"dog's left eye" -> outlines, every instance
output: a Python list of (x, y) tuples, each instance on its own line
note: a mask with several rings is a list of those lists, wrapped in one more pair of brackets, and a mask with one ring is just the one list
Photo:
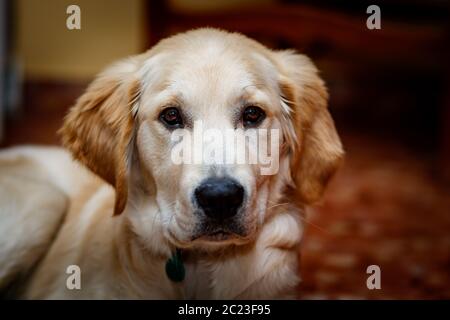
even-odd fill
[(177, 108), (173, 107), (170, 107), (165, 109), (160, 113), (159, 117), (160, 121), (164, 123), (167, 127), (171, 129), (182, 128), (183, 126), (183, 120), (180, 112)]
[(245, 127), (250, 127), (255, 126), (259, 124), (264, 120), (266, 115), (264, 111), (260, 108), (256, 106), (250, 106), (246, 108), (245, 109), (242, 116), (243, 123)]

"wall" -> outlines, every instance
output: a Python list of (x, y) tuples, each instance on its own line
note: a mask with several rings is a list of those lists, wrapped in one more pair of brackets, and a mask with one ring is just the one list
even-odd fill
[[(145, 19), (144, 0), (78, 0), (74, 1), (62, 0), (16, 0), (16, 44), (18, 54), (27, 78), (35, 79), (73, 81), (83, 81), (91, 78), (107, 64), (119, 58), (141, 52), (143, 48), (145, 32), (144, 23)], [(81, 30), (67, 30), (66, 25), (66, 8), (71, 4), (79, 5), (81, 9)]]
[[(145, 0), (15, 0), (15, 9), (16, 47), (26, 79), (76, 81), (84, 81), (90, 79), (105, 66), (113, 61), (126, 56), (142, 52), (145, 48), (146, 25)], [(228, 9), (250, 5), (271, 3), (275, 0), (167, 0), (173, 9), (181, 11), (192, 11), (196, 12)], [(66, 8), (73, 3), (81, 7), (81, 30), (67, 30), (66, 25)]]

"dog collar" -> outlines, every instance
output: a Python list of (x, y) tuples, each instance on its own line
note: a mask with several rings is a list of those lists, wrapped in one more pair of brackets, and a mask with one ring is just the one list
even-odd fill
[(167, 261), (165, 266), (165, 270), (168, 277), (171, 281), (176, 282), (181, 282), (184, 280), (185, 276), (185, 269), (182, 258), (181, 251), (180, 249), (176, 249), (174, 253), (172, 255)]

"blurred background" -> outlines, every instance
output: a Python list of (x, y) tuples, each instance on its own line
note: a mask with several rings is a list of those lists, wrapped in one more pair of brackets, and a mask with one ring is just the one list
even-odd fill
[[(242, 32), (273, 48), (294, 48), (308, 55), (315, 61), (330, 90), (330, 108), (347, 152), (346, 162), (331, 183), (324, 200), (308, 212), (300, 266), (303, 280), (298, 297), (309, 299), (409, 299), (450, 298), (450, 51), (450, 4), (445, 0), (348, 1), (240, 0), (69, 0), (0, 0), (0, 148), (21, 144), (60, 144), (56, 133), (67, 110), (99, 71), (114, 60), (145, 51), (163, 37), (192, 28), (208, 26)], [(66, 8), (73, 3), (81, 8), (81, 30), (67, 30), (66, 25)], [(375, 3), (381, 8), (381, 30), (370, 30), (366, 27), (367, 7)], [(368, 290), (366, 267), (374, 264), (381, 267), (381, 290)]]

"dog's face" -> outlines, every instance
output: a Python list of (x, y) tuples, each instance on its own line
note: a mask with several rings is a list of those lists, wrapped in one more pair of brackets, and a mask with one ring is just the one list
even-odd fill
[[(157, 190), (156, 199), (162, 215), (167, 224), (168, 236), (185, 245), (194, 241), (229, 242), (244, 241), (254, 233), (258, 222), (263, 220), (268, 198), (266, 193), (258, 190), (270, 176), (261, 174), (259, 163), (215, 161), (207, 164), (205, 159), (195, 162), (192, 157), (181, 163), (174, 163), (173, 156), (178, 142), (173, 140), (176, 129), (184, 129), (186, 135), (190, 135), (192, 146), (189, 150), (192, 156), (198, 151), (214, 147), (223, 155), (227, 152), (225, 140), (220, 146), (212, 139), (202, 139), (205, 132), (214, 130), (224, 138), (227, 133), (276, 129), (281, 130), (281, 113), (280, 98), (277, 86), (277, 73), (267, 58), (252, 50), (242, 51), (221, 34), (222, 38), (205, 39), (197, 45), (189, 43), (170, 50), (164, 50), (144, 62), (143, 70), (149, 84), (143, 88), (137, 117), (139, 122), (136, 143), (142, 166), (151, 173)], [(245, 150), (232, 150), (236, 152), (242, 152), (256, 146), (252, 144)]]
[[(145, 225), (149, 218), (159, 221), (165, 237), (174, 244), (181, 247), (214, 245), (239, 244), (251, 240), (271, 209), (281, 201), (295, 201), (307, 204), (319, 198), (327, 181), (334, 171), (343, 154), (341, 145), (326, 106), (327, 94), (314, 66), (306, 57), (289, 52), (274, 52), (243, 36), (214, 30), (197, 30), (164, 40), (150, 51), (117, 64), (98, 77), (70, 112), (62, 129), (64, 144), (93, 171), (115, 186), (117, 194), (115, 212), (134, 211), (145, 198), (156, 200), (158, 217), (147, 217), (145, 211), (133, 216), (135, 223)], [(259, 137), (265, 134), (270, 163), (251, 162), (248, 155), (261, 152), (261, 141), (244, 140), (244, 148), (230, 148), (230, 133), (234, 139), (244, 136)], [(212, 150), (214, 161), (205, 161), (205, 150)], [(240, 153), (246, 153), (242, 161), (236, 161)], [(183, 161), (175, 160), (177, 153), (183, 156)], [(263, 173), (267, 164), (273, 169)]]

